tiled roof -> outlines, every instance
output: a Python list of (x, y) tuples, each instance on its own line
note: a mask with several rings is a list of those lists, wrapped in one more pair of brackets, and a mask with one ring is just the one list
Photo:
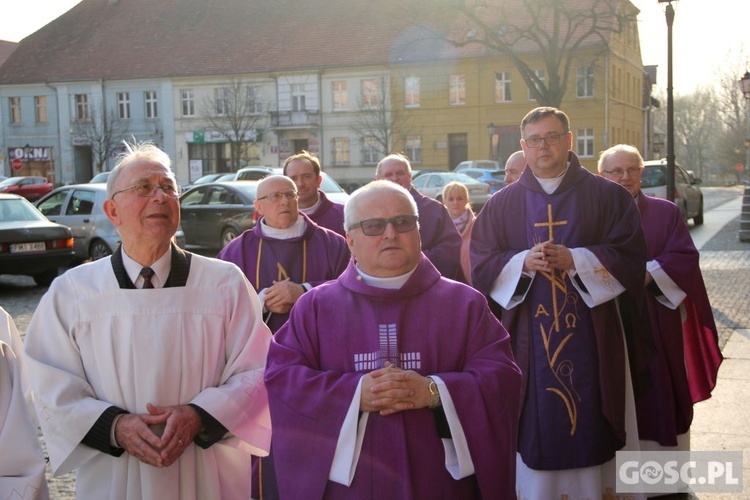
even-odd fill
[[(481, 54), (486, 50), (475, 44), (459, 48), (437, 40), (414, 26), (421, 0), (84, 0), (70, 11), (23, 40), (0, 69), (0, 84), (125, 79), (237, 74), (354, 66), (464, 57)], [(420, 17), (420, 23), (429, 24), (439, 32), (464, 28), (453, 23), (439, 22), (440, 14), (432, 0), (430, 20)], [(520, 0), (489, 0), (493, 2), (516, 3)], [(597, 1), (593, 0), (567, 0), (574, 3)]]
[(2, 65), (4, 61), (8, 59), (12, 52), (18, 47), (18, 43), (2, 40), (0, 40), (0, 65)]

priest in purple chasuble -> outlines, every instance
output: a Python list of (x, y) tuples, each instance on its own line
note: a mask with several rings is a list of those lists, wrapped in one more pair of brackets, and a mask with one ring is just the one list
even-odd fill
[(699, 265), (699, 255), (678, 207), (673, 202), (644, 195), (640, 188), (643, 160), (637, 149), (626, 145), (616, 145), (600, 154), (598, 166), (600, 175), (625, 187), (635, 199), (640, 214), (647, 245), (647, 272), (645, 280), (646, 294), (652, 329), (655, 334), (657, 352), (650, 364), (651, 387), (636, 402), (641, 448), (649, 450), (689, 450), (689, 430), (693, 416), (693, 404), (708, 398), (715, 384), (722, 357), (719, 347), (716, 327)]
[(347, 242), (354, 256), (346, 271), (338, 278), (303, 295), (291, 313), (290, 319), (276, 334), (268, 359), (266, 385), (270, 395), (274, 442), (274, 455), (281, 498), (463, 498), (514, 499), (515, 455), (521, 376), (512, 356), (508, 334), (489, 311), (485, 297), (466, 285), (442, 278), (432, 263), (420, 252), (416, 205), (407, 190), (390, 182), (375, 181), (356, 191), (346, 205)]
[(616, 479), (612, 465), (617, 449), (637, 449), (638, 444), (630, 370), (640, 383), (652, 348), (647, 327), (644, 331), (642, 313), (646, 247), (636, 207), (625, 190), (585, 170), (571, 150), (572, 137), (567, 116), (556, 108), (542, 107), (529, 112), (522, 123), (522, 146), (528, 165), (519, 180), (495, 194), (477, 217), (471, 238), (472, 284), (502, 307), (502, 323), (510, 333), (517, 362), (525, 376), (525, 388), (519, 428), (517, 491), (519, 498), (599, 497), (613, 492)]
[(319, 189), (322, 181), (320, 160), (305, 150), (300, 153), (289, 157), (284, 161), (283, 173), (294, 181), (298, 189), (299, 199), (298, 197), (299, 210), (310, 218), (318, 225), (344, 236), (344, 205), (329, 200), (325, 193)]
[(22, 341), (11, 316), (0, 306), (0, 498), (36, 499), (40, 500), (49, 499), (49, 493), (45, 473), (45, 461), (37, 434), (37, 425), (31, 405), (31, 398), (27, 399), (28, 382)]
[(235, 263), (241, 268), (258, 293), (267, 317), (267, 323), (272, 332), (277, 331), (288, 318), (290, 309), (304, 292), (327, 281), (338, 277), (345, 268), (350, 257), (344, 238), (334, 232), (319, 226), (298, 210), (297, 189), (293, 181), (286, 176), (276, 175), (264, 179), (258, 184), (255, 208), (262, 216), (254, 228), (245, 232), (222, 249), (217, 258)]
[(415, 201), (419, 211), (419, 231), (421, 239), (422, 251), (444, 277), (456, 279), (459, 274), (461, 246), (462, 240), (446, 208), (439, 202), (418, 192), (412, 185), (412, 171), (408, 158), (401, 154), (391, 154), (382, 159), (377, 166), (376, 179), (381, 180), (388, 180), (398, 184), (408, 190)]

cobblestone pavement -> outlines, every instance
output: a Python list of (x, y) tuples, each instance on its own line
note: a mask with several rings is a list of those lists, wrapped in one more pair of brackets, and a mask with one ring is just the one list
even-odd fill
[[(750, 308), (748, 304), (750, 293), (750, 243), (740, 242), (738, 238), (740, 215), (731, 221), (701, 249), (701, 267), (719, 333), (719, 342), (722, 350), (734, 330), (750, 328)], [(0, 276), (0, 303), (13, 317), (19, 330), (23, 336), (36, 304), (47, 289), (36, 286), (31, 278), (7, 276)], [(48, 479), (52, 498), (58, 500), (75, 500), (74, 481), (74, 474), (68, 474), (58, 477), (53, 477), (48, 469)], [(700, 497), (692, 495), (693, 500)]]

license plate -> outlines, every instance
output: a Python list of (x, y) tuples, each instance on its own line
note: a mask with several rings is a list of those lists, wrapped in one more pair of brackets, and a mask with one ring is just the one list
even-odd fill
[(19, 243), (10, 245), (10, 253), (36, 252), (42, 252), (46, 250), (45, 242), (31, 242), (29, 243)]

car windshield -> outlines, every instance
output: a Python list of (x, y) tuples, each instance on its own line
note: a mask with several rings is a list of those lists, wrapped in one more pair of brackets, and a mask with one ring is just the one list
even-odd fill
[(247, 194), (250, 198), (254, 200), (256, 195), (257, 183), (254, 182), (245, 184), (244, 182), (237, 182), (232, 184), (234, 188)]
[(106, 172), (102, 172), (94, 176), (89, 182), (92, 183), (103, 183), (107, 182), (110, 172), (108, 171)]
[(27, 201), (23, 199), (4, 199), (0, 201), (0, 222), (23, 221), (46, 221), (47, 219), (32, 205)]
[(321, 184), (320, 188), (323, 192), (328, 193), (339, 193), (344, 192), (343, 188), (342, 188), (330, 177), (326, 175), (323, 175)]
[(4, 180), (0, 182), (0, 185), (12, 185), (20, 183), (22, 179), (21, 177), (12, 177)]
[(662, 186), (666, 185), (666, 180), (664, 168), (661, 166), (646, 166), (643, 171), (641, 178), (641, 187), (646, 188)]

